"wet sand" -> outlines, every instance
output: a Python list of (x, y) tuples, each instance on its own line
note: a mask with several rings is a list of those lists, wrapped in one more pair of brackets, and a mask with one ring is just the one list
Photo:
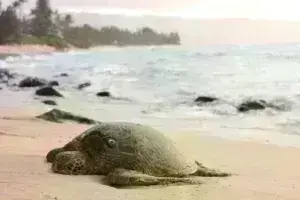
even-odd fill
[[(151, 199), (170, 199), (209, 200), (226, 199), (235, 200), (248, 199), (271, 200), (278, 199), (293, 200), (300, 199), (300, 148), (280, 147), (272, 145), (249, 142), (242, 142), (202, 136), (195, 132), (171, 133), (167, 135), (173, 138), (180, 148), (193, 158), (198, 160), (209, 167), (236, 174), (227, 178), (203, 178), (204, 185), (164, 186), (141, 187), (130, 189), (118, 189), (105, 185), (101, 176), (70, 176), (51, 173), (50, 164), (45, 162), (45, 155), (50, 149), (63, 145), (75, 136), (88, 128), (90, 126), (73, 124), (59, 124), (36, 120), (16, 120), (0, 119), (0, 200), (26, 200), (48, 199), (66, 200), (101, 199), (105, 200), (122, 199), (134, 200)], [(12, 109), (6, 109), (0, 108), (0, 117), (18, 117), (31, 116), (38, 114), (40, 110), (18, 108)]]

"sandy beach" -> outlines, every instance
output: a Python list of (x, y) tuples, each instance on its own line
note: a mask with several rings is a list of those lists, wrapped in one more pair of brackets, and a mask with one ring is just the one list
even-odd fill
[[(237, 200), (246, 199), (271, 200), (278, 199), (293, 200), (300, 199), (300, 156), (300, 149), (261, 144), (253, 142), (243, 142), (200, 136), (195, 132), (176, 133), (168, 134), (186, 154), (198, 160), (208, 167), (216, 168), (236, 174), (227, 178), (203, 178), (205, 184), (194, 186), (189, 185), (179, 186), (161, 186), (141, 187), (130, 189), (117, 189), (104, 184), (101, 176), (70, 176), (51, 173), (50, 164), (45, 162), (45, 156), (48, 151), (55, 147), (61, 146), (90, 126), (73, 124), (59, 124), (36, 120), (16, 120), (0, 119), (0, 200), (24, 200), (51, 199), (62, 200), (105, 199), (109, 200), (116, 199), (129, 199), (133, 200), (148, 199), (197, 199), (209, 200), (224, 199)], [(26, 108), (1, 108), (1, 117), (30, 117), (42, 112), (41, 110)]]

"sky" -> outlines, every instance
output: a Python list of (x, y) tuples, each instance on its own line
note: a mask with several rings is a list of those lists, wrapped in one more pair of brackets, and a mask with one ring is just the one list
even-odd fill
[[(85, 12), (108, 14), (121, 14), (133, 16), (151, 15), (164, 16), (172, 16), (186, 18), (188, 19), (193, 18), (199, 19), (204, 18), (239, 18), (260, 19), (283, 20), (293, 20), (300, 21), (300, 14), (299, 10), (300, 4), (300, 0), (51, 0), (51, 5), (60, 9), (60, 11)], [(34, 5), (35, 0), (28, 0), (28, 5), (26, 7)], [(5, 3), (3, 4), (12, 2), (14, 0), (1, 0)]]

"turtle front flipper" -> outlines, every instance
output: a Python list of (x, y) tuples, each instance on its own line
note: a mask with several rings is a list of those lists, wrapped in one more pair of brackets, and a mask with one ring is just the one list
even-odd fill
[(229, 173), (219, 171), (214, 169), (209, 169), (211, 168), (206, 167), (202, 164), (197, 161), (194, 162), (197, 164), (198, 168), (196, 172), (190, 175), (198, 176), (207, 177), (224, 177), (231, 176), (231, 174)]
[(66, 151), (58, 154), (56, 156), (52, 164), (52, 165), (51, 169), (56, 173), (70, 175), (85, 175), (92, 174), (92, 166), (87, 157), (82, 153), (78, 151)]
[(106, 175), (106, 180), (109, 185), (114, 186), (140, 186), (161, 185), (179, 184), (183, 184), (196, 185), (201, 184), (203, 183), (199, 180), (193, 178), (165, 177), (158, 177), (145, 174), (132, 170), (127, 170), (122, 168), (118, 168)]
[(54, 158), (55, 160), (56, 155), (62, 152), (69, 151), (79, 151), (80, 145), (79, 139), (80, 141), (79, 137), (77, 137), (75, 138), (63, 146), (64, 147), (59, 148), (55, 148), (49, 151), (46, 156), (46, 161), (50, 163), (53, 163)]
[(66, 150), (62, 149), (64, 148), (55, 148), (51, 150), (47, 153), (46, 157), (46, 161), (50, 163), (53, 163), (53, 161), (58, 153), (60, 153)]

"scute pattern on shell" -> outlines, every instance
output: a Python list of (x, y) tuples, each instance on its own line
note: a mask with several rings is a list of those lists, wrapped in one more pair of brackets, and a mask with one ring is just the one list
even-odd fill
[[(83, 147), (82, 145), (83, 151), (89, 154), (93, 154), (93, 158), (95, 161), (95, 166), (98, 166), (102, 169), (100, 173), (110, 173), (106, 171), (102, 168), (108, 168), (107, 170), (121, 166), (127, 169), (134, 170), (150, 175), (161, 176), (182, 176), (193, 173), (197, 170), (197, 166), (194, 161), (189, 161), (176, 147), (173, 141), (165, 136), (163, 133), (148, 126), (122, 122), (112, 122), (110, 123), (104, 123), (95, 126), (86, 132), (82, 139)], [(95, 136), (102, 137), (103, 139), (110, 138), (115, 139), (118, 145), (115, 150), (106, 149), (99, 153), (93, 148), (91, 148), (91, 143), (86, 143), (87, 138)]]

